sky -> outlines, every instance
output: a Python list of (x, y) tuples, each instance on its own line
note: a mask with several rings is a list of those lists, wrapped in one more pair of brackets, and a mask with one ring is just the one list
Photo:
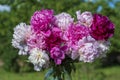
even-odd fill
[(10, 10), (10, 6), (6, 5), (0, 5), (0, 12), (7, 11), (9, 12)]
[[(115, 8), (115, 6), (117, 2), (120, 2), (120, 0), (104, 0), (108, 5), (110, 8)], [(97, 12), (101, 12), (103, 8), (101, 5), (98, 5)], [(90, 2), (88, 1), (95, 3), (99, 0), (85, 0), (86, 2)]]

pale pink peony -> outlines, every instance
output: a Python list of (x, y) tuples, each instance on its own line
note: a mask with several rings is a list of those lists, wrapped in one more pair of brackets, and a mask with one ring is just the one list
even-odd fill
[(101, 57), (106, 57), (106, 56), (105, 52), (106, 54), (109, 49), (110, 43), (109, 41), (98, 41), (99, 45), (99, 49), (98, 50), (100, 54), (100, 56), (98, 57), (103, 58)]
[(79, 41), (79, 53), (80, 57), (79, 60), (85, 62), (93, 62), (94, 60), (95, 59), (100, 55), (99, 50), (98, 52), (99, 46), (99, 45), (97, 41), (93, 38), (90, 36), (86, 37), (85, 37), (80, 40)]
[(104, 57), (106, 54), (105, 55), (106, 52), (109, 48), (109, 42), (107, 41), (100, 41), (102, 42), (97, 41), (93, 38), (90, 36), (86, 36), (88, 37), (85, 37), (80, 40), (79, 41), (79, 57), (80, 55), (79, 59), (80, 61), (87, 62), (93, 62), (96, 58), (100, 57)]
[(19, 55), (26, 55), (28, 52), (28, 46), (26, 42), (28, 38), (29, 38), (31, 34), (31, 30), (30, 26), (25, 24), (26, 23), (21, 23), (14, 28), (14, 32), (12, 42), (12, 46), (14, 46), (14, 47), (19, 49)]
[(46, 49), (45, 36), (42, 34), (35, 34), (33, 33), (27, 41), (27, 45), (29, 46), (29, 49), (37, 48), (40, 49)]
[(82, 13), (81, 15), (80, 12), (81, 11), (76, 11), (78, 22), (79, 23), (82, 25), (87, 26), (85, 27), (90, 27), (93, 21), (93, 18), (92, 13), (87, 11)]
[(74, 18), (70, 17), (72, 16), (67, 13), (64, 12), (55, 16), (56, 20), (55, 18), (55, 25), (56, 25), (62, 29), (62, 30), (66, 30), (70, 25), (72, 22), (73, 24)]

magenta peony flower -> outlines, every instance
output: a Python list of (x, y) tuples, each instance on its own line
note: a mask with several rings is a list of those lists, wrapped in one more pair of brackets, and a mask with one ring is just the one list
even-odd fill
[(53, 47), (50, 52), (50, 55), (53, 60), (54, 58), (55, 63), (58, 65), (59, 65), (63, 62), (62, 61), (65, 57), (64, 51), (58, 47)]
[(78, 24), (79, 22), (82, 26), (83, 25), (87, 27), (90, 27), (92, 23), (93, 19), (92, 13), (87, 11), (82, 13), (81, 15), (79, 10), (78, 12), (77, 10), (76, 15), (77, 13)]
[(90, 32), (91, 36), (97, 40), (106, 40), (111, 37), (113, 36), (114, 32), (114, 24), (105, 16), (103, 16), (99, 14), (94, 14), (93, 22), (90, 28)]
[(31, 18), (30, 24), (31, 24), (33, 29), (36, 33), (41, 31), (45, 31), (48, 30), (49, 26), (49, 24), (53, 21), (54, 17), (53, 14), (53, 10), (43, 10), (39, 11), (36, 11)]
[(47, 46), (48, 51), (49, 50), (54, 47), (56, 46), (60, 46), (63, 42), (64, 44), (64, 40), (62, 38), (63, 33), (62, 32), (60, 28), (56, 27), (54, 27), (51, 31), (51, 35), (50, 36), (46, 38), (45, 42)]
[(51, 50), (51, 48), (53, 48), (55, 46), (59, 46), (64, 42), (61, 37), (62, 37), (62, 33), (61, 29), (57, 27), (53, 27), (51, 31), (50, 28), (48, 31), (50, 32), (43, 33), (43, 31), (40, 31), (42, 32), (35, 34), (37, 33), (33, 33), (27, 41), (27, 45), (29, 45), (30, 49), (35, 48), (37, 48), (45, 50)]
[(68, 54), (69, 55), (70, 55), (72, 59), (76, 59), (79, 55), (78, 54), (78, 41), (84, 37), (89, 35), (89, 31), (88, 27), (83, 26), (78, 24), (74, 24), (72, 25), (68, 28), (69, 29), (65, 31), (63, 38), (66, 42), (66, 44), (68, 47), (68, 51), (72, 53)]
[(88, 27), (83, 26), (78, 24), (74, 25), (75, 24), (71, 25), (65, 33), (64, 35), (64, 39), (67, 41), (69, 46), (72, 47), (75, 45), (76, 45), (77, 42), (84, 37), (89, 35), (89, 31)]

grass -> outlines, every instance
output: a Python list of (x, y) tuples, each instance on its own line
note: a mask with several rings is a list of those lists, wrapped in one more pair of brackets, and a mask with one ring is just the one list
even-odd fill
[(7, 72), (3, 70), (0, 70), (0, 80), (45, 80), (43, 79), (44, 77), (44, 72), (37, 72), (23, 73), (15, 73)]
[[(101, 69), (102, 73), (103, 71), (106, 76), (106, 79), (104, 80), (120, 80), (120, 66), (114, 66), (116, 67), (112, 67)], [(98, 71), (99, 71), (99, 70), (98, 69)]]
[[(73, 80), (120, 80), (120, 66), (115, 66), (113, 67), (106, 68), (102, 69), (92, 70), (86, 69), (85, 66), (83, 70), (83, 67), (81, 71), (81, 69), (77, 69), (76, 73), (72, 72), (72, 76)], [(0, 70), (0, 80), (44, 80), (44, 76), (45, 72), (37, 72), (23, 73), (13, 73), (7, 72), (1, 69)]]

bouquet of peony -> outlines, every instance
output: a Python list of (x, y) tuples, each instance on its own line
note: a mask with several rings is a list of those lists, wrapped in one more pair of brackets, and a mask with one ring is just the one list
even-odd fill
[(72, 18), (70, 14), (63, 12), (59, 14), (55, 15), (53, 10), (49, 10), (48, 9), (44, 10), (36, 11), (31, 18), (30, 23), (30, 25), (26, 25), (25, 23), (21, 23), (14, 28), (14, 32), (12, 42), (12, 46), (18, 49), (19, 49), (19, 55), (27, 55), (28, 57), (28, 62), (32, 63), (33, 64), (36, 71), (40, 71), (42, 69), (46, 68), (50, 68), (46, 74), (45, 76), (45, 80), (51, 79), (56, 80), (64, 80), (66, 74), (69, 79), (72, 77), (70, 77), (71, 71), (75, 69), (74, 63), (83, 62), (93, 62), (95, 59), (100, 58), (105, 56), (107, 54), (105, 54), (109, 49), (110, 44), (109, 39), (113, 36), (114, 32), (114, 25), (107, 17), (100, 14), (93, 14), (90, 12), (86, 11), (82, 13), (80, 11), (76, 11), (76, 15), (77, 19), (76, 21)]

